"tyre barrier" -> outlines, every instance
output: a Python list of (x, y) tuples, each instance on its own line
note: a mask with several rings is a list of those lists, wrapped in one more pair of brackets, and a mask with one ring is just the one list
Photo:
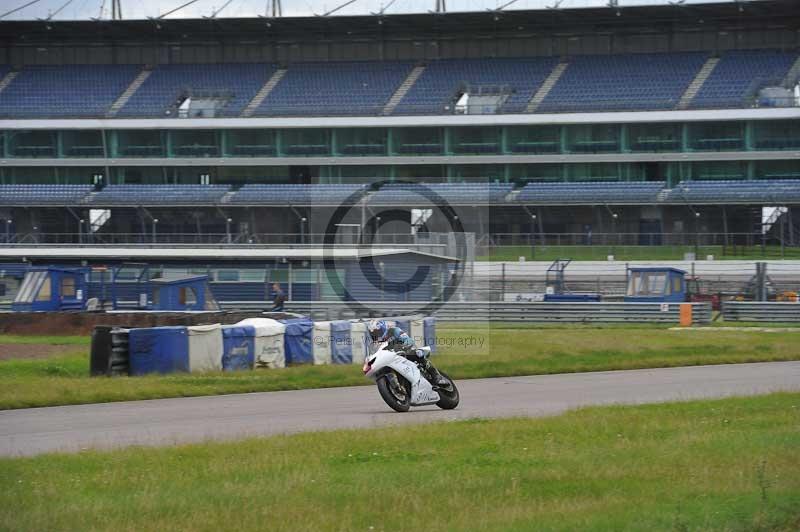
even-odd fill
[[(312, 364), (318, 365), (339, 364), (362, 364), (369, 350), (370, 343), (366, 325), (363, 321), (338, 320), (314, 322), (304, 317), (279, 321), (266, 318), (249, 318), (232, 325), (175, 326), (144, 328), (124, 328), (99, 325), (92, 332), (90, 371), (91, 376), (143, 375), (157, 373), (253, 370), (257, 368), (281, 368), (287, 365)], [(386, 318), (388, 324), (401, 326), (413, 336), (418, 345), (428, 345), (435, 351), (435, 318), (412, 317)]]

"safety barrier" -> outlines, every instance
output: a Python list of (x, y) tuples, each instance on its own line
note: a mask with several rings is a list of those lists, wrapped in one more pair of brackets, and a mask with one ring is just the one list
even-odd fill
[[(440, 320), (457, 321), (600, 323), (614, 322), (639, 322), (680, 323), (680, 303), (577, 302), (573, 303), (551, 302), (449, 302), (441, 307), (425, 310)], [(418, 314), (425, 304), (418, 302), (364, 302), (360, 304), (367, 310), (354, 309), (341, 302), (291, 302), (286, 305), (288, 311), (309, 315), (316, 320), (348, 319), (401, 314), (408, 315)], [(691, 303), (694, 323), (709, 323), (711, 319), (711, 305), (707, 303)], [(255, 308), (252, 302), (228, 302), (222, 306), (232, 309)]]
[(794, 302), (752, 302), (728, 301), (723, 303), (722, 312), (725, 321), (746, 322), (794, 323), (800, 323), (800, 303)]

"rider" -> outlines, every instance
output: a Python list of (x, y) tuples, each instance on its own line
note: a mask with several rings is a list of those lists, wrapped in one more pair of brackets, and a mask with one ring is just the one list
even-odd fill
[(433, 381), (432, 384), (439, 386), (447, 386), (448, 382), (431, 363), (426, 352), (417, 350), (414, 340), (407, 333), (397, 326), (391, 327), (383, 320), (371, 320), (368, 325), (368, 329), (372, 339), (375, 342), (388, 342), (388, 349), (392, 350), (410, 360), (416, 363), (430, 375)]

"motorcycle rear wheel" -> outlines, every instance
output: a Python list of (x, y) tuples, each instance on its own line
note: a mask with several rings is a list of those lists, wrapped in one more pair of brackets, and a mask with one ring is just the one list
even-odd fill
[[(410, 388), (405, 380), (400, 378), (393, 374), (380, 377), (377, 381), (377, 386), (381, 396), (388, 406), (398, 412), (407, 412), (410, 407)], [(396, 389), (397, 386), (401, 386), (403, 391)], [(390, 380), (392, 378), (396, 381), (394, 384)]]
[(456, 408), (459, 404), (460, 398), (459, 392), (453, 380), (443, 372), (438, 372), (449, 381), (450, 385), (448, 388), (437, 387), (436, 390), (440, 397), (440, 399), (436, 404), (439, 408), (447, 410)]

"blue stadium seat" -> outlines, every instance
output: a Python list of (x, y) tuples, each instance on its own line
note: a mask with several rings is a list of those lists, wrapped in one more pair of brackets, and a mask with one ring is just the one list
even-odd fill
[(51, 184), (14, 184), (10, 185), (0, 185), (0, 204), (7, 205), (74, 205), (78, 203), (92, 191), (93, 187), (89, 185)]
[(747, 51), (731, 51), (722, 55), (719, 62), (690, 104), (692, 108), (750, 107), (759, 89), (768, 85), (779, 85), (798, 56), (798, 52), (791, 53), (769, 50), (749, 50)]
[(673, 109), (708, 57), (706, 53), (663, 53), (659, 54), (640, 54), (577, 56), (568, 60), (568, 66), (558, 81), (538, 108), (536, 112), (574, 112)]
[(512, 92), (499, 111), (508, 113), (524, 111), (530, 99), (558, 62), (556, 58), (494, 58), (492, 59), (453, 59), (433, 61), (428, 64), (422, 74), (398, 105), (393, 114), (441, 114), (445, 112), (445, 107), (453, 104), (459, 88), (465, 85), (478, 87), (483, 86), (506, 87)]
[(705, 181), (693, 180), (683, 181), (670, 191), (666, 201), (680, 203), (694, 203), (711, 202), (715, 203), (734, 202), (753, 202), (758, 203), (767, 202), (777, 205), (800, 202), (800, 179), (762, 179), (758, 180), (713, 180)]
[(516, 198), (517, 202), (529, 204), (555, 204), (562, 203), (566, 204), (583, 203), (587, 204), (655, 202), (659, 192), (665, 187), (665, 182), (557, 182), (555, 183), (529, 183), (521, 189)]
[(241, 187), (231, 198), (230, 203), (240, 204), (267, 205), (339, 205), (357, 201), (366, 189), (365, 185), (353, 184), (249, 184)]
[(370, 204), (377, 205), (435, 205), (444, 204), (465, 205), (494, 204), (504, 202), (507, 195), (511, 192), (513, 185), (505, 183), (435, 183), (431, 184), (413, 183), (393, 183), (382, 186), (370, 199)]
[(169, 205), (207, 205), (219, 203), (222, 198), (231, 188), (227, 185), (161, 185), (139, 184), (128, 184), (126, 185), (110, 185), (87, 198), (87, 202), (94, 205), (156, 205), (160, 204)]
[(244, 108), (275, 72), (275, 65), (259, 63), (247, 64), (232, 63), (230, 64), (178, 64), (162, 65), (155, 68), (150, 75), (118, 113), (122, 117), (163, 117), (168, 112), (173, 112), (180, 98), (188, 94), (211, 95), (215, 94), (229, 98), (225, 106), (215, 112), (217, 116), (237, 117)]
[(289, 66), (287, 72), (255, 112), (255, 116), (321, 116), (379, 114), (392, 95), (408, 75), (413, 65), (409, 62), (331, 62), (327, 63), (297, 63)]
[(134, 65), (64, 65), (62, 66), (28, 66), (21, 70), (9, 85), (0, 94), (0, 116), (18, 118), (67, 117), (94, 117), (103, 116), (116, 99), (121, 95), (136, 76), (141, 67)]

